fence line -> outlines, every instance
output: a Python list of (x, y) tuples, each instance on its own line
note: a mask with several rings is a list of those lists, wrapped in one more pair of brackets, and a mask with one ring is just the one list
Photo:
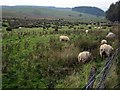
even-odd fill
[[(113, 55), (111, 57), (107, 58), (107, 61), (105, 66), (98, 75), (96, 73), (89, 79), (88, 83), (82, 89), (85, 89), (85, 88), (88, 89), (89, 86), (98, 78), (98, 76), (100, 76), (103, 72), (106, 72), (103, 75), (100, 82), (98, 83), (97, 88), (99, 88), (103, 82), (103, 78), (106, 79), (105, 77), (108, 74), (108, 71), (109, 71), (113, 63), (112, 63), (113, 60), (116, 59), (117, 56), (120, 51), (120, 47), (118, 49), (117, 48)], [(96, 75), (97, 75), (97, 76)], [(95, 77), (96, 76), (96, 77)], [(92, 81), (91, 81), (92, 80)]]
[(113, 63), (112, 62), (115, 58), (116, 60), (115, 56), (116, 58), (119, 50), (120, 49), (116, 49), (115, 53), (109, 58), (107, 60), (109, 61), (106, 63), (110, 62), (108, 67), (105, 68), (103, 75), (100, 82), (99, 83), (97, 88), (100, 88), (101, 84), (104, 83), (104, 82), (109, 71), (112, 66)]

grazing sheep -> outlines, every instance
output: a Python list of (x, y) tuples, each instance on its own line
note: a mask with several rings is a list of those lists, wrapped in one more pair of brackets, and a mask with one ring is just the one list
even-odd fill
[(78, 58), (78, 62), (84, 62), (82, 63), (92, 60), (92, 54), (88, 51), (84, 51), (80, 53), (79, 52)]
[(20, 31), (22, 28), (23, 27), (19, 27)]
[(104, 56), (106, 58), (111, 56), (113, 49), (111, 45), (103, 44), (100, 46), (100, 55), (102, 58), (103, 60)]
[(85, 34), (88, 34), (88, 30), (84, 31), (87, 33)]
[(107, 44), (107, 40), (103, 39), (101, 42), (101, 44)]
[(87, 25), (87, 27), (91, 27), (91, 25)]
[(101, 27), (98, 27), (98, 29), (101, 29)]
[(116, 36), (114, 33), (110, 32), (109, 32), (106, 37), (107, 38), (115, 38)]
[(97, 29), (97, 27), (93, 27), (96, 29)]
[(60, 41), (69, 41), (70, 40), (68, 36), (66, 36), (62, 35), (61, 37), (60, 35)]

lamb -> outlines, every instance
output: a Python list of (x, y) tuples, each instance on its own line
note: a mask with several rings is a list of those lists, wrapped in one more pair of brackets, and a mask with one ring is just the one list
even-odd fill
[(107, 40), (103, 39), (101, 42), (101, 44), (107, 44)]
[(80, 52), (78, 56), (78, 62), (84, 62), (82, 63), (92, 60), (92, 54), (88, 51), (82, 51), (84, 52)]
[(116, 36), (114, 33), (110, 32), (109, 32), (106, 37), (107, 38), (115, 38)]
[(110, 45), (106, 44), (102, 44), (100, 47), (100, 55), (102, 58), (103, 60), (104, 56), (106, 58), (111, 56), (112, 55), (113, 47)]
[(60, 41), (69, 41), (70, 40), (68, 36), (61, 35), (59, 38), (60, 38)]

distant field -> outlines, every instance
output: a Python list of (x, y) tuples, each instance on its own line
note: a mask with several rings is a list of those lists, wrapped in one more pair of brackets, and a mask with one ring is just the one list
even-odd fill
[[(58, 19), (61, 18), (66, 20), (70, 20), (77, 21), (75, 20), (80, 21), (92, 21), (90, 20), (97, 21), (106, 21), (104, 17), (97, 17), (97, 16), (84, 13), (80, 13), (75, 11), (72, 11), (72, 9), (56, 8), (43, 7), (39, 7), (23, 6), (18, 6), (10, 7), (6, 6), (8, 7), (3, 6), (2, 8), (3, 12), (2, 10), (3, 17), (21, 17), (36, 18), (47, 18), (52, 19), (50, 18), (54, 19)], [(83, 16), (80, 16), (81, 15)]]

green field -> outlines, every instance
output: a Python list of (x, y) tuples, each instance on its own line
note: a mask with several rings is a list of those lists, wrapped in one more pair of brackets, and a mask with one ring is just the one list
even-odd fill
[[(2, 27), (2, 49), (3, 55), (2, 53), (3, 71), (2, 75), (3, 81), (2, 88), (46, 88), (50, 87), (61, 88), (82, 88), (87, 82), (91, 67), (94, 66), (97, 68), (97, 72), (99, 73), (101, 71), (105, 64), (105, 60), (102, 60), (99, 54), (100, 41), (105, 38), (105, 37), (111, 28), (112, 27), (107, 27), (107, 26), (99, 30), (100, 29), (93, 28), (95, 27), (93, 24), (92, 29), (88, 29), (87, 25), (83, 25), (79, 24), (80, 25), (74, 25), (73, 29), (68, 27), (69, 26), (65, 26), (60, 29), (59, 28), (57, 32), (55, 32), (53, 28), (46, 29), (40, 28), (42, 27), (36, 28), (26, 28), (22, 27), (22, 29), (12, 29), (12, 31), (6, 31), (6, 27)], [(78, 54), (86, 48), (87, 48), (92, 51), (91, 52), (94, 57), (94, 60), (84, 64), (83, 63), (79, 63), (77, 62), (77, 58)], [(66, 35), (70, 38), (70, 42), (60, 42), (59, 40), (59, 36), (62, 35)], [(107, 83), (108, 87), (112, 87), (116, 82), (117, 78), (118, 77), (113, 77), (112, 81), (113, 79), (114, 84), (110, 82), (111, 80), (109, 76)], [(107, 41), (115, 48), (117, 48), (117, 40), (114, 40), (114, 44), (113, 45), (113, 41)], [(88, 35), (84, 34), (86, 29), (90, 30), (89, 31)], [(114, 70), (112, 74), (116, 75), (115, 71)], [(85, 29), (81, 29), (81, 27), (83, 28)]]
[[(2, 13), (4, 17), (16, 17), (20, 18), (18, 17), (22, 18), (25, 17), (30, 18), (34, 18), (38, 19), (41, 18), (56, 19), (62, 19), (74, 21), (84, 21), (82, 22), (88, 21), (92, 21), (90, 20), (97, 21), (105, 21), (107, 20), (103, 17), (98, 17), (94, 15), (83, 13), (76, 12), (71, 10), (73, 9), (69, 9), (63, 8), (65, 9), (57, 8), (42, 7), (26, 6), (19, 6), (7, 7), (3, 6), (2, 9)], [(82, 16), (79, 15), (81, 14)]]

